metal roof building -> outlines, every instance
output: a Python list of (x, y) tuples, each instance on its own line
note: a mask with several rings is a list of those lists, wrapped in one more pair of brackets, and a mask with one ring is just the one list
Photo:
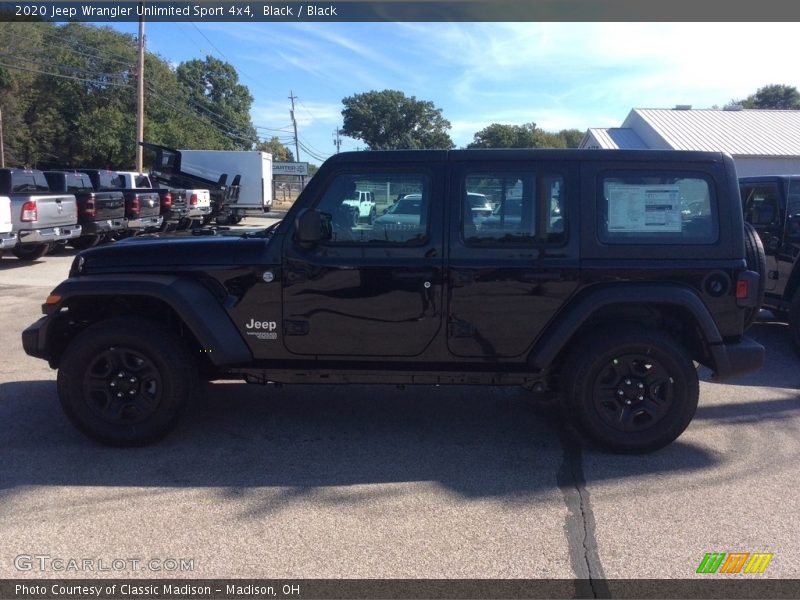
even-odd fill
[(591, 128), (586, 132), (580, 148), (621, 149), (661, 149), (723, 151), (733, 156), (740, 176), (770, 174), (800, 173), (800, 111), (792, 110), (720, 109), (693, 109), (684, 105), (672, 109), (632, 109), (619, 128)]

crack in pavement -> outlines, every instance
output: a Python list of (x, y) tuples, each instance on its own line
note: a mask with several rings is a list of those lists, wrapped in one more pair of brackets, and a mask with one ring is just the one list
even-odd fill
[(559, 424), (558, 431), (563, 450), (563, 460), (557, 475), (557, 482), (569, 512), (564, 525), (568, 544), (571, 565), (576, 577), (577, 593), (579, 598), (611, 598), (600, 559), (595, 536), (595, 520), (583, 472), (581, 443), (576, 433), (564, 424)]

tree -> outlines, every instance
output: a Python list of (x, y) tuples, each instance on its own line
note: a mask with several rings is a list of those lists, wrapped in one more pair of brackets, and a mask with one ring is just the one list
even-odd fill
[(179, 81), (187, 95), (187, 101), (201, 118), (214, 125), (215, 133), (208, 148), (217, 146), (221, 149), (239, 150), (249, 150), (258, 142), (255, 130), (250, 119), (250, 110), (253, 98), (247, 87), (238, 83), (238, 74), (232, 65), (208, 55), (205, 60), (196, 59), (182, 63), (177, 67), (176, 72)]
[(442, 110), (435, 107), (432, 102), (417, 100), (414, 96), (408, 97), (402, 92), (393, 90), (372, 91), (347, 97), (342, 100), (344, 107), (342, 111), (343, 121), (342, 133), (346, 136), (364, 141), (371, 150), (406, 149), (450, 149), (455, 146), (448, 133), (452, 124), (442, 116)]
[(256, 146), (256, 150), (271, 153), (274, 162), (294, 162), (294, 158), (293, 154), (289, 148), (279, 141), (278, 137), (274, 136), (268, 141), (264, 140)]
[(511, 125), (494, 123), (474, 134), (473, 142), (466, 147), (469, 148), (578, 148), (584, 134), (577, 129), (562, 130), (557, 133), (548, 132), (538, 128), (535, 123), (531, 122), (521, 125)]
[(531, 148), (544, 147), (546, 143), (545, 132), (537, 128), (536, 124), (532, 122), (521, 125), (510, 125), (494, 123), (474, 134), (474, 140), (466, 147), (471, 148)]
[(558, 132), (558, 135), (564, 140), (566, 148), (579, 148), (586, 132), (576, 129), (565, 129)]
[(730, 104), (739, 104), (745, 108), (750, 109), (769, 109), (800, 110), (800, 92), (793, 86), (778, 84), (771, 84), (758, 89), (755, 94), (750, 95), (745, 99)]

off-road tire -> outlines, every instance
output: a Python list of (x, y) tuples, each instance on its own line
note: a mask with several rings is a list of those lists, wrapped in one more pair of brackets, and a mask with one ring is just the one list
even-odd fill
[(18, 244), (11, 250), (12, 254), (20, 260), (27, 261), (33, 261), (42, 258), (50, 249), (49, 244), (45, 243), (41, 244)]
[(759, 280), (757, 292), (757, 301), (756, 306), (745, 310), (744, 330), (748, 329), (757, 317), (764, 299), (765, 286), (767, 277), (766, 256), (762, 242), (755, 228), (749, 223), (745, 221), (744, 226), (745, 254), (747, 269), (759, 273)]
[(187, 346), (180, 338), (152, 320), (128, 316), (109, 319), (93, 324), (73, 339), (64, 351), (57, 378), (58, 395), (63, 408), (71, 422), (88, 437), (103, 444), (114, 446), (139, 446), (151, 443), (165, 436), (175, 427), (197, 384), (197, 365)]
[(675, 440), (687, 427), (695, 414), (699, 393), (698, 371), (684, 348), (672, 337), (660, 331), (631, 327), (600, 328), (577, 342), (574, 352), (566, 359), (560, 375), (562, 386), (562, 401), (566, 414), (586, 435), (608, 450), (624, 453), (643, 453), (657, 450)]

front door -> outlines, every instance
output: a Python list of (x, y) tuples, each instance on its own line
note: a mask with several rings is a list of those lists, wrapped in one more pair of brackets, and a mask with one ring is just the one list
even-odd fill
[[(442, 324), (443, 266), (443, 181), (434, 164), (381, 164), (372, 161), (359, 169), (357, 164), (332, 177), (323, 188), (314, 207), (333, 224), (331, 238), (307, 250), (288, 238), (284, 249), (283, 292), (285, 346), (291, 353), (321, 357), (404, 357), (420, 355), (433, 340)], [(365, 211), (359, 200), (367, 196), (376, 205)]]

